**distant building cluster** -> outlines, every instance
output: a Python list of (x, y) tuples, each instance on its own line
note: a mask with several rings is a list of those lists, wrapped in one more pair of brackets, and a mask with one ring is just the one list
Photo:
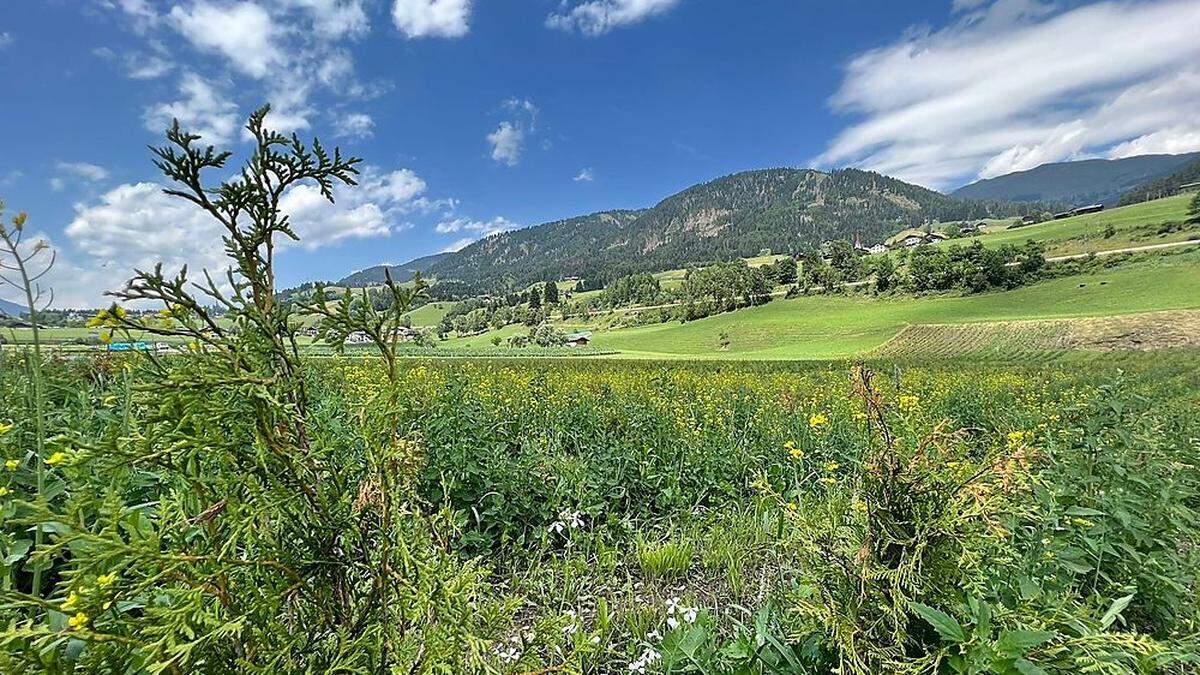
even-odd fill
[(929, 231), (913, 228), (903, 230), (885, 241), (885, 249), (909, 248), (925, 244), (929, 244), (950, 239), (949, 235), (935, 231)]

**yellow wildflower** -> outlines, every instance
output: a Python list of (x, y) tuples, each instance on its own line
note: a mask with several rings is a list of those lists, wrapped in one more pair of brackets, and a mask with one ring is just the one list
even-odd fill
[(837, 470), (840, 466), (838, 462), (830, 460), (826, 462), (824, 466), (825, 471), (829, 472), (833, 472)]
[(11, 423), (6, 423), (0, 422), (0, 436), (4, 435), (11, 430), (15, 425)]
[(64, 612), (76, 609), (78, 604), (79, 596), (76, 592), (71, 592), (62, 604), (60, 608)]
[(831, 477), (827, 476), (819, 479), (820, 482), (827, 485), (834, 485), (837, 480)]
[(117, 399), (115, 395), (106, 395), (102, 400), (102, 405), (106, 407), (111, 407), (116, 404)]
[(822, 413), (815, 413), (810, 416), (809, 423), (811, 428), (816, 429), (825, 426), (829, 423), (829, 419), (825, 413), (821, 412)]
[(852, 509), (855, 513), (864, 514), (867, 512), (868, 508), (865, 502), (859, 500), (855, 500), (852, 504)]
[(21, 463), (20, 460), (14, 459), (10, 459), (5, 461), (5, 467), (10, 471), (14, 471), (18, 469)]
[(918, 409), (920, 404), (920, 400), (918, 396), (912, 395), (901, 395), (898, 400), (898, 404), (901, 411), (906, 412), (912, 412)]
[(85, 628), (89, 621), (89, 617), (82, 611), (77, 613), (68, 620), (68, 625), (72, 628), (78, 629)]
[(1012, 431), (1007, 434), (1007, 442), (1010, 448), (1019, 446), (1027, 440), (1029, 436), (1028, 432), (1022, 431)]
[(97, 581), (98, 584), (102, 589), (112, 585), (117, 579), (117, 572), (111, 572), (109, 573), (98, 576)]
[(45, 463), (50, 466), (56, 466), (64, 463), (67, 459), (66, 454), (60, 451), (58, 451), (51, 454), (51, 456), (45, 460)]
[(10, 493), (10, 489), (7, 487), (0, 487), (0, 497), (4, 497), (8, 495)]

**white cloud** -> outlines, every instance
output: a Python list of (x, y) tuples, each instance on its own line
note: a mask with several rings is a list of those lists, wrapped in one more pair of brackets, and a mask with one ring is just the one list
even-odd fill
[(14, 38), (12, 37), (11, 33), (7, 32), (0, 32), (0, 49), (6, 48), (14, 42)]
[(579, 171), (579, 173), (572, 179), (576, 182), (590, 182), (594, 181), (594, 170), (590, 167), (585, 167)]
[(100, 166), (85, 162), (60, 162), (57, 166), (62, 171), (73, 175), (85, 180), (92, 181), (100, 181), (106, 179), (109, 174), (107, 170)]
[(444, 220), (436, 225), (435, 231), (442, 234), (453, 233), (474, 233), (460, 238), (444, 247), (441, 252), (456, 252), (480, 239), (519, 228), (520, 225), (501, 216), (498, 216), (490, 220), (484, 221), (474, 220), (467, 218), (457, 218)]
[(487, 139), (491, 147), (491, 158), (512, 167), (519, 163), (524, 144), (525, 131), (513, 122), (503, 121), (495, 131), (487, 135)]
[(135, 29), (143, 31), (157, 24), (162, 18), (152, 6), (148, 0), (101, 0), (108, 8), (120, 10), (130, 17), (134, 22)]
[(321, 38), (332, 39), (360, 36), (368, 32), (371, 25), (361, 0), (280, 0), (280, 6), (300, 8), (308, 13), (314, 29)]
[(836, 110), (861, 118), (836, 137), (816, 161), (821, 164), (854, 164), (936, 187), (1073, 158), (1132, 152), (1134, 147), (1200, 150), (1195, 141), (1200, 125), (1193, 114), (1200, 99), (1200, 4), (1190, 0), (1106, 1), (1063, 11), (1039, 0), (956, 2), (965, 15), (951, 25), (936, 31), (912, 31), (896, 43), (858, 55), (848, 65), (843, 83), (831, 102)]
[(457, 252), (474, 242), (476, 239), (472, 237), (465, 237), (454, 241), (441, 250), (442, 253)]
[(488, 134), (486, 138), (490, 146), (492, 159), (508, 166), (514, 166), (519, 163), (527, 138), (537, 132), (537, 117), (540, 111), (536, 105), (528, 99), (513, 97), (502, 103), (503, 108), (511, 113), (511, 118), (500, 123), (496, 130)]
[(469, 33), (469, 22), (472, 0), (395, 0), (392, 9), (393, 24), (409, 38), (434, 37), (460, 37)]
[(654, 16), (664, 14), (679, 4), (679, 0), (588, 0), (567, 10), (565, 1), (562, 12), (549, 14), (546, 21), (546, 26), (568, 31), (577, 30), (586, 36), (599, 36), (620, 27), (635, 24)]
[[(102, 291), (120, 288), (136, 268), (148, 269), (160, 261), (171, 273), (186, 264), (193, 276), (206, 269), (217, 273), (227, 267), (221, 236), (224, 232), (219, 223), (185, 200), (164, 194), (159, 183), (122, 184), (100, 196), (93, 204), (76, 204), (76, 215), (64, 232), (87, 261), (82, 268), (71, 265), (71, 274), (58, 274), (52, 282), (63, 291), (61, 306), (103, 304)], [(374, 167), (363, 167), (359, 186), (336, 186), (334, 191), (335, 203), (328, 202), (312, 184), (297, 185), (284, 194), (280, 205), (300, 239), (299, 246), (310, 251), (355, 238), (382, 237), (408, 227), (404, 220), (406, 213), (421, 209), (419, 196), (426, 191), (425, 181), (407, 168), (386, 172)], [(280, 246), (283, 250), (295, 245), (281, 239)]]
[(355, 139), (364, 139), (369, 138), (373, 135), (374, 121), (370, 115), (363, 113), (348, 113), (336, 119), (335, 124), (335, 132), (337, 136)]
[(174, 270), (187, 263), (197, 272), (204, 268), (218, 270), (224, 267), (220, 225), (203, 211), (184, 200), (166, 195), (159, 184), (143, 182), (134, 184), (124, 184), (102, 195), (98, 203), (93, 205), (76, 205), (76, 216), (64, 231), (73, 244), (118, 277), (105, 290), (119, 287), (135, 268), (149, 268), (161, 260), (166, 268)]
[(436, 225), (435, 231), (443, 234), (447, 233), (470, 232), (476, 233), (481, 237), (517, 229), (519, 225), (501, 216), (498, 216), (488, 221), (480, 221), (467, 218), (459, 218), (444, 220)]
[(1148, 154), (1183, 154), (1200, 150), (1200, 126), (1190, 128), (1184, 125), (1180, 125), (1140, 136), (1134, 139), (1118, 144), (1107, 152), (1109, 158), (1120, 158)]
[(201, 77), (193, 73), (185, 73), (179, 85), (179, 91), (183, 98), (175, 102), (156, 105), (146, 111), (144, 117), (146, 128), (153, 132), (160, 133), (170, 127), (172, 119), (178, 119), (185, 130), (200, 135), (205, 143), (216, 145), (225, 145), (231, 141), (239, 123), (237, 107)]
[(170, 18), (179, 32), (194, 46), (200, 50), (224, 56), (236, 70), (254, 78), (264, 78), (276, 67), (286, 62), (286, 56), (277, 43), (278, 26), (269, 13), (262, 7), (252, 2), (240, 2), (232, 4), (217, 3), (206, 0), (195, 0), (188, 9), (176, 5), (170, 12)]
[(131, 54), (125, 58), (126, 75), (133, 79), (155, 79), (163, 76), (174, 70), (174, 63), (158, 56), (153, 55)]
[(58, 162), (55, 169), (61, 174), (50, 179), (51, 188), (56, 191), (60, 191), (66, 186), (68, 177), (88, 184), (105, 180), (109, 176), (109, 172), (101, 166), (85, 162)]

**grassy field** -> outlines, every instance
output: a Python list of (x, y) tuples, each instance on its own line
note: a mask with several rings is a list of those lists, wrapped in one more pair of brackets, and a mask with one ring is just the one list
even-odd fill
[[(621, 350), (623, 356), (649, 358), (786, 359), (847, 358), (880, 346), (909, 324), (938, 324), (1126, 314), (1167, 309), (1188, 309), (1200, 307), (1200, 253), (1160, 257), (1150, 262), (1079, 276), (1047, 281), (1011, 291), (956, 297), (878, 299), (855, 296), (816, 296), (777, 301), (761, 306), (684, 324), (674, 323), (594, 333), (593, 344), (601, 348)], [(717, 346), (722, 333), (729, 334), (729, 350), (721, 351)]]
[(434, 302), (422, 306), (406, 314), (411, 320), (413, 326), (423, 327), (432, 326), (436, 326), (447, 313), (453, 303), (447, 302)]
[[(945, 246), (954, 244), (965, 245), (977, 239), (990, 248), (1006, 244), (1019, 245), (1031, 240), (1045, 244), (1047, 256), (1067, 255), (1186, 240), (1200, 235), (1200, 228), (1193, 227), (1159, 235), (1156, 230), (1164, 223), (1181, 222), (1186, 219), (1191, 195), (1180, 195), (1162, 199), (1034, 225), (991, 232), (976, 237), (951, 240), (938, 245)], [(1106, 238), (1105, 231), (1111, 226), (1113, 233)]]

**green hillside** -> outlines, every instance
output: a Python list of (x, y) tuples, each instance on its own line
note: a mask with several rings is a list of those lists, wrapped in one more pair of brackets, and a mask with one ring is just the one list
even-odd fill
[(932, 221), (1010, 217), (1041, 210), (1039, 205), (959, 199), (871, 172), (849, 169), (826, 173), (809, 169), (782, 168), (743, 172), (694, 186), (643, 210), (601, 212), (487, 237), (453, 254), (443, 255), (424, 267), (423, 272), (440, 280), (459, 280), (480, 291), (518, 288), (532, 282), (576, 276), (603, 282), (635, 272), (657, 272), (694, 264), (755, 256), (764, 250), (795, 253), (833, 239), (851, 239), (858, 235), (867, 243), (878, 242), (900, 229)]
[[(1066, 255), (1188, 240), (1200, 234), (1200, 228), (1185, 226), (1191, 195), (1180, 195), (1163, 199), (1106, 210), (1101, 212), (1048, 221), (1039, 224), (990, 232), (977, 237), (951, 240), (938, 245), (965, 244), (976, 238), (989, 248), (1008, 244), (1019, 245), (1031, 239), (1044, 244), (1048, 255)], [(1178, 228), (1163, 227), (1174, 223)]]
[[(816, 296), (785, 300), (684, 324), (673, 323), (593, 333), (594, 347), (620, 350), (624, 356), (662, 358), (816, 359), (852, 357), (881, 345), (908, 324), (951, 323), (1113, 315), (1167, 309), (1200, 309), (1200, 253), (1188, 253), (1091, 274), (1047, 281), (1012, 291), (956, 297), (882, 299), (851, 296)], [(731, 342), (728, 351), (717, 350), (720, 334), (727, 333)]]
[(1200, 182), (1200, 158), (1197, 159), (1171, 174), (1140, 186), (1122, 196), (1120, 201), (1122, 205), (1138, 203), (1176, 194), (1182, 185)]

